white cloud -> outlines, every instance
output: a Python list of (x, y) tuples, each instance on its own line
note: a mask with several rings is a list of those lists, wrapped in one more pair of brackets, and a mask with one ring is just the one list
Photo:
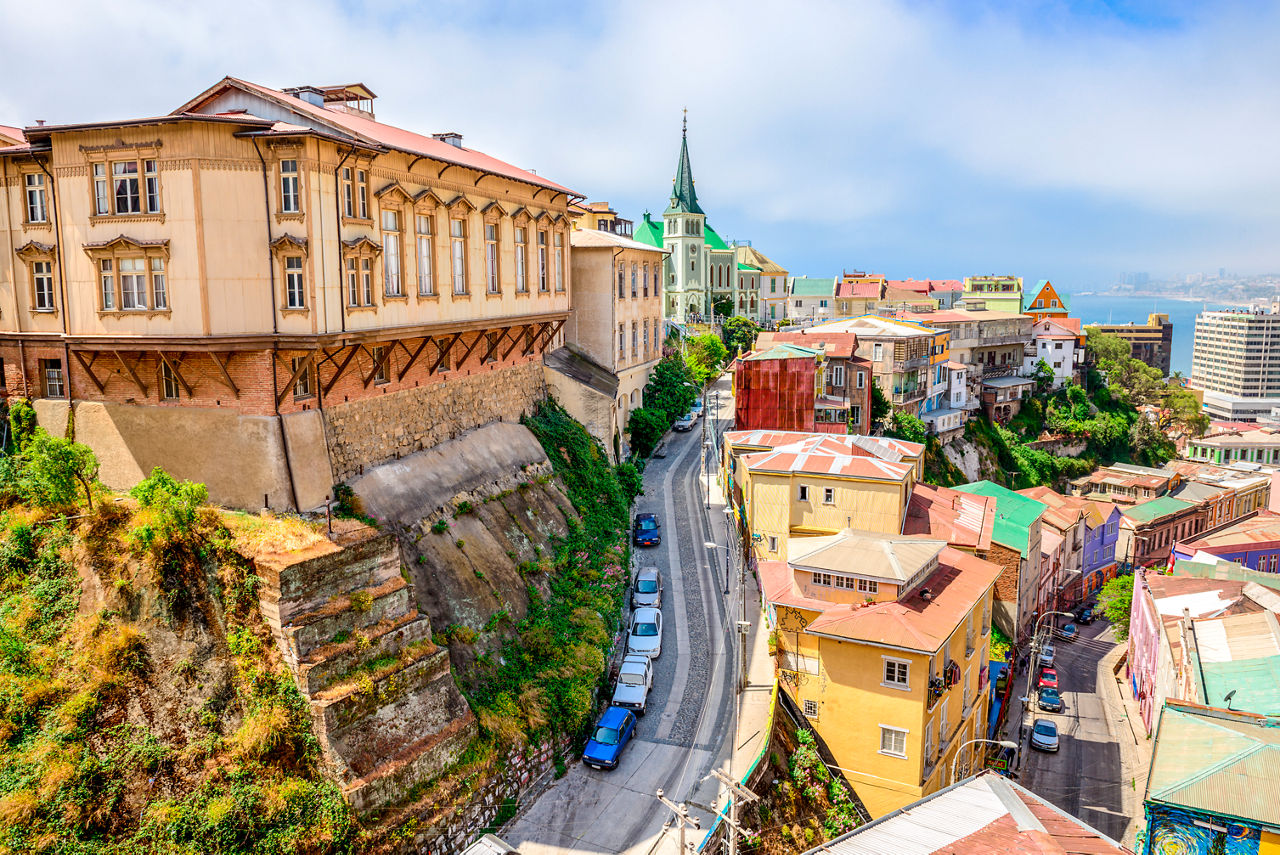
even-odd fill
[(1232, 8), (1170, 28), (1143, 31), (1062, 16), (1031, 24), (992, 12), (963, 21), (945, 6), (875, 0), (854, 4), (831, 2), (641, 3), (585, 5), (542, 22), (531, 19), (537, 6), (496, 6), (490, 13), (462, 3), (422, 5), (394, 0), (358, 5), (237, 0), (201, 5), (130, 0), (45, 4), (0, 0), (0, 48), (7, 86), (0, 94), (0, 123), (59, 122), (166, 112), (227, 73), (275, 86), (361, 80), (378, 92), (379, 118), (425, 131), (460, 130), (466, 142), (592, 195), (661, 208), (674, 166), (681, 107), (690, 109), (691, 142), (700, 195), (742, 223), (860, 223), (934, 205), (965, 205), (961, 186), (1024, 201), (1044, 192), (1171, 217), (1239, 218), (1245, 230), (1279, 226), (1280, 161), (1273, 152), (1280, 125), (1275, 96), (1280, 78), (1277, 14)]

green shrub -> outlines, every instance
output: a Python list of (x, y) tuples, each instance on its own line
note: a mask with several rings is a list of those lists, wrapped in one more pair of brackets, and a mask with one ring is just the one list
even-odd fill
[(653, 408), (641, 407), (632, 411), (628, 423), (628, 430), (632, 447), (636, 454), (644, 458), (651, 455), (664, 434), (673, 423), (665, 411)]
[(187, 538), (195, 528), (200, 508), (208, 501), (207, 488), (201, 483), (177, 480), (157, 466), (149, 476), (134, 487), (130, 493), (147, 513), (140, 515), (142, 521), (130, 533), (130, 538), (136, 547), (145, 550)]
[(54, 508), (74, 507), (77, 503), (77, 495), (81, 490), (92, 511), (92, 488), (97, 476), (99, 465), (95, 454), (86, 446), (64, 438), (54, 437), (38, 426), (25, 445), (18, 462), (17, 481), (19, 494), (27, 501), (39, 507)]
[(431, 527), (431, 532), (438, 534), (442, 534), (449, 530), (450, 524), (446, 519), (440, 518), (433, 523)]
[(624, 493), (633, 498), (643, 493), (643, 479), (639, 467), (632, 463), (624, 461), (616, 466), (614, 472), (615, 476)]
[(471, 502), (464, 500), (457, 505), (453, 514), (455, 518), (464, 515), (471, 514), (474, 510)]

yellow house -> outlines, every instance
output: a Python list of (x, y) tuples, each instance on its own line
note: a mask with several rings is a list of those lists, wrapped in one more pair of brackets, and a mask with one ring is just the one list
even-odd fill
[(943, 541), (848, 530), (831, 536), (792, 541), (787, 560), (760, 561), (759, 570), (765, 599), (775, 618), (779, 680), (822, 736), (874, 819), (949, 785), (954, 764), (957, 779), (969, 773), (983, 755), (969, 740), (984, 738), (988, 706), (988, 651), (993, 591), (1000, 567), (948, 546)]
[(757, 430), (726, 433), (725, 438), (725, 470), (731, 478), (732, 501), (750, 531), (754, 552), (759, 559), (783, 559), (786, 555), (790, 538), (833, 534), (851, 526), (887, 534), (900, 534), (913, 487), (922, 475), (923, 445), (879, 437)]

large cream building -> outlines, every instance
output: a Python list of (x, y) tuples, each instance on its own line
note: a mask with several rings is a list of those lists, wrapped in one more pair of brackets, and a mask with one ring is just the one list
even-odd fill
[[(569, 313), (571, 281), (567, 213), (572, 190), (464, 146), (458, 134), (422, 135), (375, 121), (372, 92), (362, 85), (278, 90), (227, 77), (165, 116), (27, 128), (20, 143), (0, 149), (0, 222), (6, 257), (0, 264), (0, 375), (7, 390), (33, 397), (42, 423), (60, 434), (74, 405), (77, 438), (90, 443), (102, 458), (104, 481), (126, 487), (155, 465), (207, 481), (214, 499), (240, 506), (315, 506), (336, 481), (530, 405), (541, 392), (540, 353), (560, 340)], [(439, 390), (445, 380), (455, 384), (447, 401)]]

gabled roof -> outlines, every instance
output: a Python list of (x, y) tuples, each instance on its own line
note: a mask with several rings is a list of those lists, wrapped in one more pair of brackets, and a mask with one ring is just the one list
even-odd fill
[(1124, 517), (1138, 523), (1149, 523), (1160, 519), (1195, 507), (1193, 504), (1166, 496), (1162, 496), (1127, 508), (1123, 512)]
[(781, 274), (785, 275), (787, 271), (760, 251), (751, 246), (739, 245), (735, 247), (738, 261), (748, 264), (758, 269), (763, 273), (776, 275)]
[(1046, 506), (1043, 519), (1056, 529), (1063, 531), (1071, 528), (1083, 517), (1087, 516), (1086, 511), (1081, 505), (1067, 501), (1067, 499), (1046, 486), (1017, 490), (1018, 493), (1040, 502)]
[(743, 464), (753, 471), (780, 473), (804, 472), (808, 474), (901, 482), (913, 471), (913, 464), (884, 459), (866, 453), (858, 454), (844, 441), (863, 438), (824, 434), (814, 434), (808, 439), (742, 457)]
[(759, 361), (802, 358), (813, 359), (819, 355), (819, 350), (786, 343), (780, 343), (766, 349), (756, 351), (741, 357), (742, 361)]
[(663, 248), (605, 231), (590, 229), (575, 229), (570, 234), (570, 245), (574, 248), (600, 248), (629, 249), (649, 252), (664, 253)]
[(461, 147), (417, 133), (381, 123), (367, 117), (315, 105), (281, 91), (228, 76), (174, 111), (171, 115), (208, 112), (204, 109), (218, 96), (233, 88), (262, 99), (293, 114), (299, 123), (308, 127), (315, 127), (365, 143), (424, 156), (438, 161), (500, 176), (571, 196), (580, 195), (562, 185), (478, 151)]
[(1171, 700), (1163, 707), (1157, 728), (1145, 798), (1147, 802), (1184, 808), (1191, 811), (1257, 823), (1273, 829), (1280, 828), (1280, 816), (1275, 809), (1280, 800), (1280, 732), (1274, 718)]
[(803, 855), (990, 855), (995, 852), (1010, 855), (1134, 855), (1129, 849), (1018, 784), (991, 771), (985, 771), (936, 792), (809, 851)]
[(664, 227), (662, 223), (653, 221), (650, 212), (646, 211), (643, 215), (642, 221), (634, 227), (633, 238), (639, 242), (658, 248), (664, 248), (663, 236), (664, 232)]
[(994, 498), (970, 494), (948, 488), (918, 482), (913, 488), (902, 530), (904, 535), (918, 535), (935, 537), (944, 540), (951, 546), (984, 551), (990, 548), (997, 504)]
[(727, 244), (709, 223), (704, 223), (704, 239), (709, 249), (716, 250), (727, 251), (729, 248)]
[(909, 581), (936, 560), (941, 551), (946, 545), (945, 541), (902, 537), (897, 538), (877, 533), (847, 529), (835, 535), (814, 537), (794, 537), (788, 540), (788, 562), (795, 568), (807, 570), (852, 572), (901, 585)]
[(997, 503), (996, 514), (992, 534), (992, 541), (1018, 551), (1026, 557), (1029, 550), (1029, 529), (1043, 514), (1046, 509), (1045, 504), (987, 480), (955, 487), (960, 492), (996, 498)]
[(791, 296), (808, 297), (833, 297), (835, 293), (835, 278), (822, 278), (799, 276), (792, 278)]
[(1280, 544), (1280, 514), (1263, 509), (1257, 516), (1235, 522), (1226, 527), (1190, 540), (1182, 541), (1180, 545), (1189, 550), (1203, 550), (1214, 553), (1253, 549), (1262, 549)]
[(25, 136), (21, 128), (10, 126), (0, 124), (0, 145), (8, 146), (11, 145), (19, 145), (25, 143)]
[[(911, 587), (905, 597), (873, 603), (839, 604), (807, 594), (805, 590), (819, 591), (809, 585), (809, 573), (801, 568), (800, 577), (787, 561), (763, 561), (759, 563), (762, 590), (767, 603), (819, 612), (805, 630), (846, 639), (932, 653), (941, 648), (991, 588), (1001, 571), (999, 566), (951, 547), (943, 546), (937, 554), (937, 569)], [(896, 543), (921, 543), (933, 548), (940, 542), (899, 538)], [(861, 575), (859, 565), (855, 563), (845, 568), (850, 574)]]

